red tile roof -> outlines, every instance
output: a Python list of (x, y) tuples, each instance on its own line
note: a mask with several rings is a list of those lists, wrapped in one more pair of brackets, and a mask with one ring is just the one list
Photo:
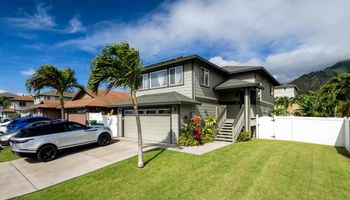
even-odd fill
[(13, 98), (10, 100), (17, 101), (34, 101), (34, 98), (31, 96), (17, 96)]
[(67, 101), (65, 104), (65, 108), (72, 108), (93, 107), (105, 107), (109, 105), (112, 105), (125, 100), (130, 99), (130, 95), (128, 93), (124, 93), (115, 91), (111, 91), (108, 93), (104, 90), (99, 90), (97, 95), (93, 94), (91, 91), (87, 90), (87, 92), (90, 96), (94, 96), (95, 97), (88, 98), (84, 98), (77, 100), (71, 101)]

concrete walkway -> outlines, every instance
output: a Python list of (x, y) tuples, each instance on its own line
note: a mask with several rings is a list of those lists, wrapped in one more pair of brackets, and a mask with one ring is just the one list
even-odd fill
[[(63, 153), (62, 156), (55, 160), (45, 163), (37, 161), (33, 159), (21, 159), (8, 162), (0, 163), (0, 199), (6, 199), (30, 193), (56, 184), (85, 174), (131, 157), (137, 155), (137, 142), (130, 140), (122, 140), (105, 147), (99, 147), (93, 146), (82, 149), (75, 150), (68, 153)], [(150, 150), (159, 146), (156, 144), (144, 143), (144, 151)]]
[(231, 142), (215, 141), (214, 142), (208, 143), (200, 146), (186, 147), (180, 147), (176, 146), (172, 147), (167, 147), (167, 149), (184, 153), (192, 154), (197, 155), (202, 155), (220, 148), (222, 148), (231, 144), (232, 144)]

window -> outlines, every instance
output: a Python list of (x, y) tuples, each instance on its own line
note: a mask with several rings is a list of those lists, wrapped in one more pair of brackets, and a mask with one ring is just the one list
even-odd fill
[(149, 81), (148, 74), (142, 74), (141, 77), (142, 80), (140, 88), (142, 90), (149, 89)]
[(26, 102), (22, 101), (20, 101), (19, 104), (20, 107), (25, 107), (26, 106)]
[(140, 110), (140, 108), (138, 111), (139, 115), (143, 115), (144, 114), (144, 110)]
[(157, 114), (157, 110), (155, 109), (149, 109), (147, 110), (146, 111), (146, 115), (156, 115)]
[(159, 109), (158, 112), (159, 115), (167, 115), (171, 114), (170, 111), (170, 109)]
[[(259, 87), (257, 90), (257, 99), (260, 100), (262, 99), (262, 91)], [(260, 83), (259, 81), (258, 84), (261, 88), (262, 84), (261, 81)]]
[(162, 71), (158, 71), (150, 73), (151, 84), (151, 88), (155, 88), (166, 87), (167, 85), (167, 70), (160, 70)]
[(134, 110), (124, 110), (124, 114), (127, 115), (133, 115), (134, 114)]
[(68, 122), (67, 125), (68, 129), (71, 131), (83, 130), (86, 129), (86, 126), (76, 123), (70, 122)]
[(273, 96), (274, 96), (274, 88), (272, 84), (270, 84), (270, 95)]
[(209, 87), (209, 70), (208, 70), (204, 68), (200, 68), (200, 75), (199, 80), (201, 85)]
[(181, 66), (177, 66), (179, 67), (174, 67), (169, 69), (169, 85), (173, 86), (174, 85), (178, 85), (183, 84), (183, 67)]

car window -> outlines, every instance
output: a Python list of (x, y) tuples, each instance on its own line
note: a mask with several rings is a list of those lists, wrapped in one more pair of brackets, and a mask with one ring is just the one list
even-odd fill
[(29, 137), (40, 136), (45, 135), (59, 133), (67, 131), (63, 123), (59, 123), (57, 124), (50, 124), (34, 127), (22, 129), (21, 132), (16, 136), (21, 137)]
[(68, 122), (67, 125), (68, 129), (71, 131), (83, 130), (86, 129), (86, 126), (76, 123), (72, 122)]

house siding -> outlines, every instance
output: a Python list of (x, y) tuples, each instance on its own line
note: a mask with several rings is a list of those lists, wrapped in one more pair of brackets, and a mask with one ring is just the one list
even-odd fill
[[(137, 96), (147, 95), (151, 94), (155, 94), (171, 92), (177, 92), (190, 98), (193, 98), (192, 89), (192, 62), (189, 61), (182, 64), (179, 64), (174, 66), (170, 66), (163, 69), (168, 69), (172, 67), (179, 66), (183, 65), (184, 77), (184, 81), (183, 85), (174, 86), (170, 86), (162, 88), (149, 89), (145, 90), (140, 90), (137, 92)], [(168, 75), (167, 78), (169, 78)]]
[(261, 100), (257, 99), (256, 112), (259, 116), (261, 116), (270, 115), (268, 114), (272, 111), (274, 104), (274, 97), (275, 96), (271, 95), (270, 86), (271, 82), (259, 72), (256, 72), (256, 81), (261, 83), (263, 88), (264, 88), (261, 93)]
[[(200, 98), (208, 99), (217, 101), (219, 98), (218, 94), (214, 91), (214, 88), (218, 85), (225, 81), (225, 76), (220, 72), (211, 68), (204, 66), (206, 65), (201, 65), (195, 61), (194, 66), (194, 92), (195, 98), (199, 97)], [(200, 72), (200, 68), (202, 67), (209, 70), (209, 87), (204, 86), (200, 85), (199, 78)]]

